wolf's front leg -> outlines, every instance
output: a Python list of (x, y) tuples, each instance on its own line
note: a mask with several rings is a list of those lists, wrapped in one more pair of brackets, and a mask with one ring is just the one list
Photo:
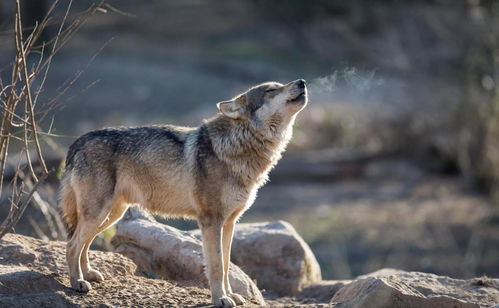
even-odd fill
[(230, 285), (229, 278), (230, 262), (231, 248), (234, 232), (235, 222), (236, 224), (237, 212), (227, 220), (224, 225), (223, 230), (223, 247), (224, 285), (228, 296), (234, 300), (236, 304), (241, 305), (245, 303), (245, 299), (241, 295), (232, 292), (232, 289)]
[(235, 307), (236, 303), (227, 294), (223, 283), (224, 273), (223, 263), (222, 242), (222, 227), (223, 225), (222, 220), (211, 215), (208, 217), (200, 217), (199, 221), (202, 233), (203, 241), (204, 254), (207, 267), (207, 275), (211, 291), (212, 299), (213, 304), (217, 307), (230, 308)]

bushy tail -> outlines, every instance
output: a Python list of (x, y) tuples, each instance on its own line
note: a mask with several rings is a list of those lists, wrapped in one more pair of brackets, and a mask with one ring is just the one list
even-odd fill
[(66, 179), (62, 179), (62, 186), (60, 194), (60, 198), (59, 209), (65, 225), (67, 233), (68, 239), (72, 237), (74, 233), (77, 226), (77, 209), (76, 196), (74, 191)]

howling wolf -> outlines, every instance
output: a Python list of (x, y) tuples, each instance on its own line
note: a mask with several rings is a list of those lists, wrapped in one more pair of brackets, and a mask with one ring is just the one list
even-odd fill
[(202, 123), (199, 127), (155, 126), (128, 128), (109, 128), (90, 132), (78, 138), (70, 147), (67, 155), (65, 172), (62, 181), (60, 207), (68, 229), (67, 258), (72, 288), (87, 293), (91, 287), (90, 281), (103, 281), (103, 275), (89, 265), (88, 249), (96, 235), (112, 225), (122, 217), (130, 204), (139, 204), (147, 210), (164, 215), (196, 219), (202, 232), (204, 253), (213, 304), (218, 307), (230, 307), (244, 303), (244, 298), (232, 292), (228, 279), (231, 244), (236, 221), (253, 203), (258, 189), (266, 182), (269, 171), (275, 166), (292, 135), (292, 127), (297, 114), (307, 105), (307, 91), (305, 81), (301, 79), (284, 85), (276, 82), (267, 82), (254, 87), (230, 100), (217, 103), (219, 113)]

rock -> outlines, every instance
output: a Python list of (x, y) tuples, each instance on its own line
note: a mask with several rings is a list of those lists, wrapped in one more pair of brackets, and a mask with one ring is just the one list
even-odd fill
[[(232, 261), (243, 269), (251, 278), (255, 279), (259, 288), (274, 292), (280, 296), (296, 296), (305, 287), (321, 281), (321, 273), (319, 264), (309, 247), (289, 223), (282, 221), (260, 223), (248, 223), (236, 225), (231, 257)], [(190, 233), (201, 240), (201, 235), (199, 230), (195, 230)]]
[(426, 307), (430, 308), (435, 307), (477, 308), (481, 306), (490, 306), (499, 302), (499, 292), (495, 284), (478, 284), (474, 281), (467, 281), (425, 273), (399, 271), (390, 269), (376, 272), (359, 278), (339, 290), (331, 300), (331, 304), (338, 308), (346, 307), (351, 308), (357, 308), (368, 307), (372, 308), (383, 307)]
[[(321, 275), (320, 268), (316, 259), (309, 247), (289, 223), (281, 221), (276, 222), (243, 224), (236, 225), (231, 258), (235, 266), (231, 264), (231, 282), (235, 291), (247, 296), (261, 297), (251, 279), (255, 279), (259, 288), (274, 292), (281, 296), (296, 296), (305, 287), (321, 281)], [(202, 247), (200, 230), (195, 230), (188, 232), (183, 232), (155, 221), (153, 217), (137, 208), (131, 208), (124, 217), (117, 225), (117, 232), (112, 241), (116, 251), (129, 257), (135, 261), (141, 270), (152, 276), (156, 275), (175, 280), (195, 280), (207, 285), (203, 269)], [(244, 273), (249, 274), (250, 280)]]
[(256, 280), (258, 287), (276, 292), (279, 296), (296, 296), (305, 287), (321, 281), (321, 271), (318, 263), (310, 248), (289, 223), (282, 221), (277, 221), (266, 223), (249, 223), (236, 225), (235, 233), (232, 251), (232, 261), (239, 266), (251, 277)]
[[(112, 240), (114, 250), (132, 259), (137, 265), (139, 270), (153, 277), (157, 276), (167, 279), (183, 282), (194, 282), (201, 287), (209, 287), (204, 271), (204, 260), (201, 241), (187, 232), (180, 231), (172, 227), (156, 222), (153, 217), (136, 208), (130, 208), (117, 225), (117, 231)], [(229, 278), (233, 291), (242, 295), (261, 305), (265, 304), (263, 297), (255, 284), (238, 266), (230, 264)]]
[(333, 281), (329, 281), (321, 281), (317, 283), (311, 285), (303, 289), (300, 293), (298, 297), (303, 300), (308, 299), (313, 299), (318, 302), (323, 303), (329, 303), (333, 296), (342, 288), (352, 282), (349, 280)]

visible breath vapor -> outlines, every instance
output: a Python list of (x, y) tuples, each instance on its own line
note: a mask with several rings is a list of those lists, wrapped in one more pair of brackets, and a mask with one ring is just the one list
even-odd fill
[(374, 70), (363, 70), (353, 67), (345, 67), (345, 68), (333, 71), (331, 74), (313, 79), (309, 83), (308, 87), (310, 100), (314, 106), (326, 106), (333, 107), (336, 112), (341, 112), (344, 114), (350, 114), (355, 117), (370, 114), (371, 119), (374, 114), (388, 116), (398, 116), (412, 111), (414, 105), (412, 101), (402, 98), (407, 97), (408, 85), (402, 80), (384, 75)]
[(359, 71), (355, 68), (346, 68), (342, 70), (336, 71), (329, 75), (316, 78), (311, 81), (309, 86), (309, 90), (312, 95), (316, 94), (331, 93), (341, 88), (348, 91), (354, 91), (360, 94), (367, 92), (383, 84), (383, 79), (375, 77), (375, 71)]

